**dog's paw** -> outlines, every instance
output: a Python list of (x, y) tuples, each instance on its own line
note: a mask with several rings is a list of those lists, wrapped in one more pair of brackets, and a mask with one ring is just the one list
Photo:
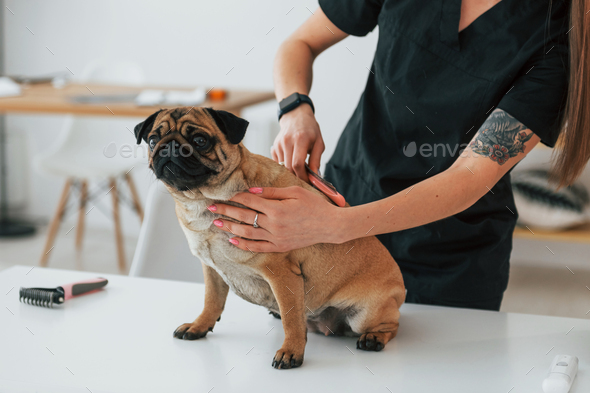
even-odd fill
[(297, 351), (290, 349), (284, 348), (280, 348), (276, 353), (275, 357), (273, 358), (272, 365), (275, 369), (287, 369), (299, 367), (303, 362), (303, 351)]
[(185, 323), (178, 327), (174, 332), (174, 337), (185, 340), (195, 340), (206, 336), (209, 331), (212, 331), (212, 327), (207, 328), (203, 328), (202, 326), (197, 325), (193, 323)]
[(383, 336), (382, 338), (383, 333), (376, 332), (374, 333), (366, 333), (361, 335), (357, 342), (357, 349), (369, 351), (380, 351), (385, 347)]

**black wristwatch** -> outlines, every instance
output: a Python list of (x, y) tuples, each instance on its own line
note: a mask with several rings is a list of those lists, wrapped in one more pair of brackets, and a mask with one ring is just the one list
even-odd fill
[(310, 105), (313, 113), (315, 113), (315, 109), (311, 100), (307, 95), (297, 93), (293, 93), (279, 102), (278, 115), (279, 120), (284, 114), (298, 107), (300, 104), (305, 103)]

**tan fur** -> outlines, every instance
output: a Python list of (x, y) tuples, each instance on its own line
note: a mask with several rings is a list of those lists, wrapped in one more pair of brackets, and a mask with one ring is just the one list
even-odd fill
[(176, 213), (192, 252), (203, 264), (206, 288), (205, 307), (200, 316), (192, 323), (181, 325), (174, 334), (179, 338), (192, 339), (203, 337), (212, 329), (221, 315), (229, 288), (246, 300), (280, 314), (285, 332), (285, 341), (274, 357), (273, 365), (278, 368), (289, 368), (299, 366), (303, 360), (307, 329), (328, 335), (339, 334), (360, 335), (358, 347), (362, 349), (379, 350), (397, 334), (400, 307), (405, 299), (405, 289), (399, 268), (385, 247), (374, 237), (367, 237), (340, 244), (319, 244), (283, 253), (254, 253), (237, 248), (228, 242), (229, 234), (212, 224), (213, 220), (220, 217), (206, 209), (209, 205), (230, 199), (237, 193), (252, 187), (278, 187), (299, 186), (323, 196), (320, 192), (298, 178), (284, 167), (267, 158), (250, 153), (241, 143), (236, 145), (229, 143), (206, 110), (194, 108), (186, 115), (178, 117), (178, 111), (188, 111), (189, 108), (178, 108), (175, 120), (171, 110), (160, 113), (151, 131), (186, 142), (186, 124), (196, 124), (219, 141), (215, 148), (198, 160), (222, 171), (199, 189), (181, 191), (167, 185), (176, 202)]

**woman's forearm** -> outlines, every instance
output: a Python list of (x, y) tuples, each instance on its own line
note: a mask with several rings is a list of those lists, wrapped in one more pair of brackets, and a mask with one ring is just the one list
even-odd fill
[(347, 34), (342, 31), (329, 20), (319, 7), (280, 47), (276, 54), (273, 71), (276, 97), (279, 101), (295, 92), (308, 95), (310, 91), (312, 82), (312, 66), (316, 57), (326, 49), (347, 37)]
[(344, 209), (340, 209), (334, 227), (337, 238), (335, 242), (340, 243), (353, 239), (368, 236), (399, 231), (427, 224), (456, 214), (470, 207), (492, 187), (489, 176), (482, 176), (465, 167), (453, 166), (447, 170), (385, 199), (366, 204)]
[(278, 101), (279, 101), (295, 92), (308, 95), (311, 88), (312, 80), (312, 70), (313, 62), (315, 58), (310, 47), (304, 41), (297, 39), (289, 39), (282, 44), (279, 49), (275, 58), (273, 75), (274, 75), (275, 94)]

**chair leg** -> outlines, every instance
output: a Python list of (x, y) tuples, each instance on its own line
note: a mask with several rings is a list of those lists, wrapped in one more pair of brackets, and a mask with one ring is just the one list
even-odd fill
[(130, 174), (128, 173), (124, 175), (128, 185), (132, 198), (133, 203), (136, 211), (140, 219), (140, 222), (143, 222), (144, 213), (142, 208), (138, 194), (133, 181)]
[(110, 183), (111, 188), (110, 192), (112, 197), (113, 209), (113, 216), (115, 228), (115, 233), (117, 250), (118, 258), (119, 269), (121, 273), (125, 273), (125, 259), (124, 246), (121, 227), (119, 213), (119, 201), (117, 187), (115, 178), (111, 178)]
[(53, 246), (67, 202), (72, 181), (72, 179), (67, 179), (61, 195), (60, 200), (58, 204), (57, 209), (48, 229), (48, 233), (45, 246), (40, 260), (40, 266), (45, 267), (47, 266), (50, 251), (53, 249)]
[(87, 197), (88, 184), (86, 180), (81, 181), (80, 200), (78, 216), (78, 221), (76, 233), (76, 238), (75, 243), (76, 249), (79, 253), (82, 249), (82, 246), (84, 230), (85, 218), (86, 214), (85, 209), (86, 209)]

